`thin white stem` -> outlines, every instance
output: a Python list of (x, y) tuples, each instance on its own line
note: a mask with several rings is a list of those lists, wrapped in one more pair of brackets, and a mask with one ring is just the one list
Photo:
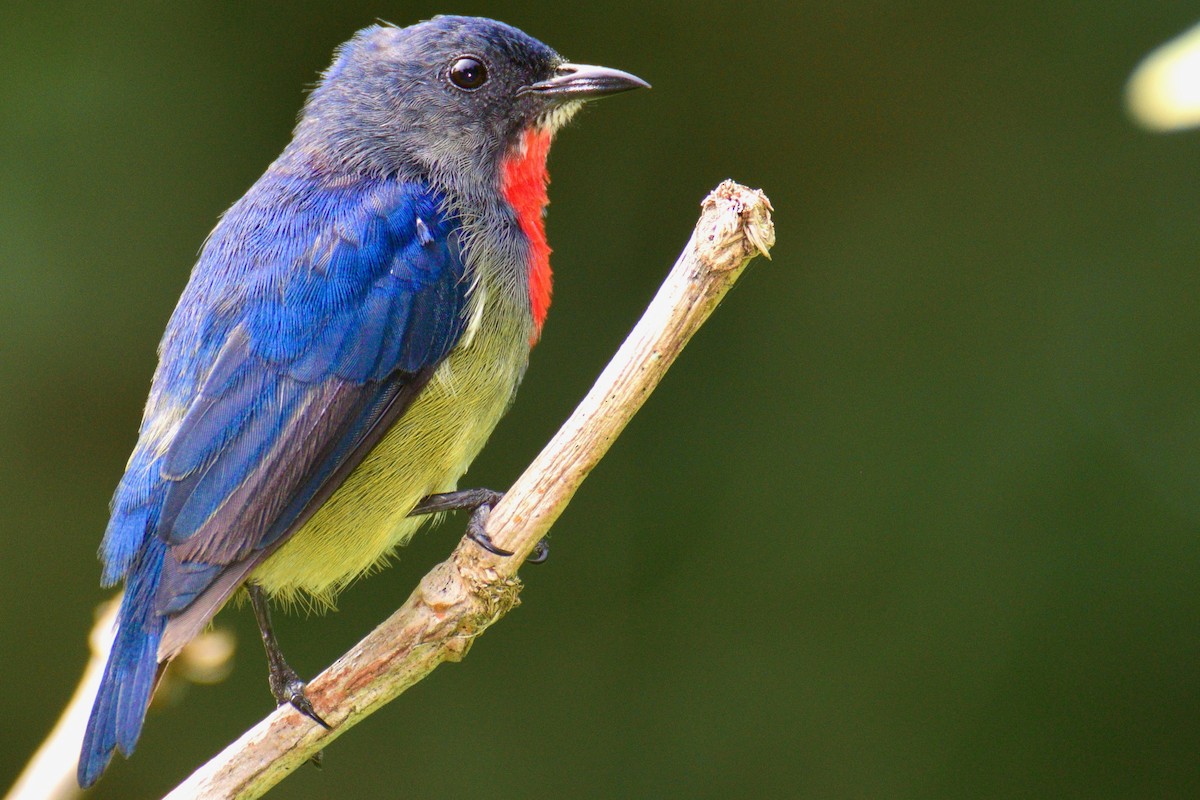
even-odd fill
[(91, 654), (82, 678), (73, 695), (53, 729), (28, 763), (4, 800), (70, 800), (83, 794), (74, 778), (83, 735), (115, 634), (115, 622), (119, 601), (118, 597), (97, 609), (97, 618), (89, 637)]

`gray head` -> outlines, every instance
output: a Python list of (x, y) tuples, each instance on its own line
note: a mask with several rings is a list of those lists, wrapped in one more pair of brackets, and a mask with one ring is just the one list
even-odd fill
[(340, 47), (334, 62), (307, 102), (285, 159), (302, 159), (323, 170), (421, 178), (462, 189), (493, 185), (499, 162), (526, 130), (539, 127), (552, 131), (563, 123), (588, 99), (648, 85), (642, 80), (619, 70), (570, 64), (551, 48), (511, 26), (486, 18), (443, 16), (404, 28), (372, 25)]

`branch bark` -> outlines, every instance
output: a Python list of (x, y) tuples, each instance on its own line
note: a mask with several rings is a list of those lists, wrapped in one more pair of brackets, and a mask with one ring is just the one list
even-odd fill
[(518, 603), (517, 569), (558, 518), (577, 489), (655, 387), (688, 340), (705, 321), (754, 255), (767, 254), (775, 239), (768, 198), (760, 192), (726, 181), (703, 201), (701, 216), (689, 242), (646, 312), (578, 408), (491, 512), (485, 528), (495, 544), (516, 554), (508, 558), (496, 557), (471, 542), (461, 542), (448, 560), (432, 568), (400, 609), (307, 686), (307, 694), (317, 710), (333, 727), (328, 732), (287, 706), (280, 707), (171, 792), (167, 800), (259, 797), (337, 737), (427, 675), (442, 661), (461, 661), (476, 638)]
[(485, 530), (498, 547), (514, 552), (514, 557), (498, 558), (464, 539), (447, 560), (431, 569), (401, 608), (307, 686), (307, 695), (333, 730), (325, 731), (287, 705), (280, 707), (193, 774), (167, 796), (167, 800), (257, 798), (343, 733), (429, 674), (441, 662), (462, 660), (474, 639), (519, 603), (517, 569), (565, 509), (574, 493), (647, 398), (693, 334), (710, 315), (753, 257), (768, 254), (775, 240), (769, 200), (760, 192), (726, 180), (703, 201), (701, 214), (689, 242), (645, 313), (577, 409), (490, 513)]

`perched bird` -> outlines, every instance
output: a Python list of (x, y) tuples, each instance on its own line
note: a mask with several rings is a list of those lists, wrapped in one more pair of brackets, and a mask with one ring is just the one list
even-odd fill
[[(138, 441), (112, 501), (112, 515), (100, 550), (104, 586), (125, 582), (116, 638), (86, 731), (78, 769), (79, 784), (89, 787), (102, 775), (115, 749), (131, 755), (161, 670), (242, 585), (248, 589), (268, 649), (272, 691), (322, 724), (271, 635), (266, 596), (328, 604), (340, 589), (386, 560), (422, 523), (411, 514), (492, 504), (496, 493), (454, 490), (513, 398), (550, 303), (549, 249), (545, 238), (546, 158), (553, 134), (586, 100), (648, 85), (620, 70), (566, 63), (554, 50), (512, 27), (488, 19), (444, 16), (404, 28), (379, 25), (362, 30), (343, 46), (306, 102), (290, 144), (247, 193), (227, 211), (208, 239), (165, 332)], [(480, 545), (494, 549), (476, 524), (470, 528)]]

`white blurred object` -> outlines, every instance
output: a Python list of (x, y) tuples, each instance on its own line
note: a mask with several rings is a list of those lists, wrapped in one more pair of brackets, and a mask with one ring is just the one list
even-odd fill
[(1126, 86), (1126, 102), (1131, 116), (1144, 127), (1156, 131), (1173, 131), (1200, 125), (1200, 24), (1151, 52), (1135, 69)]
[[(121, 599), (120, 595), (98, 608), (95, 623), (90, 635), (91, 657), (79, 686), (53, 729), (3, 800), (76, 800), (83, 794), (76, 781), (76, 767), (83, 735), (116, 632), (116, 615)], [(164, 677), (156, 696), (169, 695), (171, 683), (179, 683), (179, 678), (194, 683), (213, 683), (224, 679), (230, 673), (236, 642), (231, 633), (218, 629), (208, 631), (190, 642)]]

